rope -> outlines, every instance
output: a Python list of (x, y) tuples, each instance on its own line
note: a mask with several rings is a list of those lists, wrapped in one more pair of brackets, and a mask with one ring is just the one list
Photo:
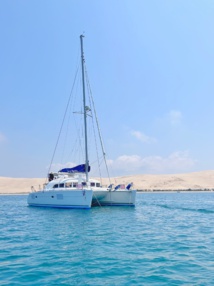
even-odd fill
[(97, 198), (95, 194), (92, 195), (95, 197), (95, 198), (99, 206), (99, 207), (103, 207), (102, 206)]
[[(102, 178), (101, 174), (100, 163), (98, 151), (98, 146), (96, 137), (95, 126), (94, 122), (94, 118), (92, 115), (92, 127), (94, 135), (94, 138), (96, 150), (96, 154), (97, 158), (99, 175), (101, 183), (102, 185)], [(86, 77), (87, 82), (87, 86), (90, 91), (89, 81), (88, 83), (88, 78)], [(91, 102), (91, 97), (89, 97), (90, 106), (92, 105)]]
[(101, 132), (100, 130), (97, 116), (94, 102), (91, 89), (90, 86), (88, 74), (86, 69), (86, 65), (85, 67), (85, 70), (86, 78), (89, 90), (89, 94), (91, 99), (94, 113), (96, 121), (98, 132), (100, 140), (102, 150), (105, 164), (108, 177), (110, 185), (111, 183), (111, 182), (108, 168), (106, 158), (106, 154), (104, 150), (103, 140), (102, 139)]
[[(80, 68), (77, 68), (73, 84), (71, 90), (67, 104), (65, 112), (63, 118), (62, 122), (58, 136), (56, 144), (54, 150), (51, 160), (51, 162), (48, 170), (48, 174), (49, 174), (53, 161), (56, 151), (59, 141), (60, 136), (61, 134), (65, 119), (67, 112), (70, 102), (72, 93), (74, 88), (74, 84), (75, 84), (78, 72), (78, 69)], [(47, 179), (46, 177), (46, 181), (47, 183)]]

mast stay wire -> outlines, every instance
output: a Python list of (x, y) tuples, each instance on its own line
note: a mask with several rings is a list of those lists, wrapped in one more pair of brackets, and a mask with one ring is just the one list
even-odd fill
[(109, 170), (107, 165), (106, 154), (104, 148), (103, 139), (102, 141), (101, 131), (100, 131), (98, 119), (96, 111), (94, 102), (91, 89), (89, 81), (88, 72), (87, 74), (86, 64), (85, 67), (85, 71), (86, 79), (89, 90), (89, 95), (91, 99), (92, 104), (95, 117), (96, 121), (96, 123), (98, 131), (100, 141), (103, 154), (103, 156), (104, 160), (107, 173), (109, 181), (110, 185), (111, 183), (110, 177), (109, 173)]
[[(53, 161), (56, 151), (59, 141), (61, 134), (65, 119), (68, 109), (73, 91), (77, 76), (79, 68), (80, 67), (77, 67), (74, 80), (73, 83), (69, 97), (66, 107), (63, 118), (61, 126), (59, 132), (56, 143), (53, 154), (51, 160), (51, 162), (49, 166), (48, 173), (49, 174)], [(46, 178), (46, 183), (47, 181), (47, 176)]]
[[(71, 111), (76, 109), (74, 107), (76, 104), (76, 94), (78, 93), (78, 89), (80, 82), (78, 77), (75, 85), (76, 87), (76, 91), (74, 92), (74, 96), (73, 100), (70, 105), (70, 109), (68, 113), (68, 118), (66, 134), (66, 139), (67, 139), (71, 115), (73, 113), (73, 124), (75, 128), (77, 136), (72, 148), (71, 148), (69, 153), (67, 154), (68, 158), (77, 158), (77, 153), (78, 155), (79, 153), (79, 158), (77, 161), (81, 161), (82, 160), (83, 155), (82, 139), (80, 138), (84, 136), (81, 133), (82, 129), (80, 128), (81, 124), (78, 125), (77, 123), (75, 114), (79, 112), (74, 112)], [(82, 111), (80, 111), (80, 113), (81, 115)], [(80, 158), (81, 156), (81, 160), (80, 159)]]
[[(96, 148), (96, 153), (98, 165), (99, 179), (100, 177), (101, 185), (102, 183), (102, 179), (100, 165), (101, 167), (100, 159), (99, 161), (98, 147), (96, 135), (94, 123), (94, 118), (93, 113), (91, 117), (92, 119), (92, 127), (94, 135), (95, 146)], [(90, 89), (89, 82), (86, 74), (86, 82), (89, 93), (90, 93)], [(89, 95), (89, 103), (91, 107), (92, 105), (91, 98)], [(92, 162), (91, 163), (92, 165)]]

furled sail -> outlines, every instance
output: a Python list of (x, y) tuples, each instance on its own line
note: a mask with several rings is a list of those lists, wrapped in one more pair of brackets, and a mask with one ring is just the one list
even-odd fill
[[(60, 170), (59, 172), (66, 173), (85, 173), (86, 171), (86, 164), (83, 164), (76, 166), (72, 168), (65, 168)], [(90, 172), (90, 166), (88, 166), (88, 172)]]

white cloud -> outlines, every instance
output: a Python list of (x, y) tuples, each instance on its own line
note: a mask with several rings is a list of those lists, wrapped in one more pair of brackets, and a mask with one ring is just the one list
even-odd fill
[[(138, 174), (167, 174), (188, 172), (192, 171), (196, 163), (196, 160), (192, 159), (187, 151), (177, 151), (172, 153), (165, 157), (161, 156), (154, 156), (142, 157), (138, 155), (123, 155), (118, 157), (114, 160), (107, 160), (107, 164), (109, 168), (110, 175), (113, 176), (129, 175)], [(58, 163), (53, 163), (50, 172), (57, 172), (63, 168), (70, 168), (78, 165), (72, 162), (68, 162), (64, 164)], [(92, 164), (91, 169), (90, 176), (99, 176), (98, 170), (96, 166)], [(101, 174), (105, 177), (107, 176), (104, 165), (101, 165)], [(49, 167), (46, 168), (49, 169)]]
[(172, 110), (167, 114), (169, 115), (167, 115), (171, 125), (174, 126), (176, 126), (180, 124), (182, 120), (182, 116), (183, 117), (181, 112), (177, 110)]
[(109, 160), (108, 163), (111, 172), (111, 169), (115, 175), (126, 175), (148, 173), (160, 174), (160, 173), (164, 174), (171, 173), (184, 172), (191, 171), (191, 168), (195, 166), (196, 161), (192, 159), (189, 155), (188, 151), (178, 151), (171, 154), (167, 157), (157, 156), (141, 157), (137, 155), (130, 155), (132, 156), (124, 155), (119, 157), (115, 160)]
[(139, 131), (133, 131), (135, 130), (131, 131), (131, 135), (138, 139), (139, 140), (144, 143), (154, 143), (156, 141), (155, 138), (150, 137)]

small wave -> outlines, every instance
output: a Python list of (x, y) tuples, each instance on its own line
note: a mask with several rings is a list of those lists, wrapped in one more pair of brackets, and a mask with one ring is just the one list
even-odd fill
[(198, 208), (200, 209), (196, 208), (183, 207), (177, 206), (172, 206), (164, 204), (163, 205), (161, 204), (156, 204), (156, 206), (167, 209), (173, 210), (177, 210), (190, 211), (194, 212), (209, 213), (214, 213), (214, 210), (208, 209)]

